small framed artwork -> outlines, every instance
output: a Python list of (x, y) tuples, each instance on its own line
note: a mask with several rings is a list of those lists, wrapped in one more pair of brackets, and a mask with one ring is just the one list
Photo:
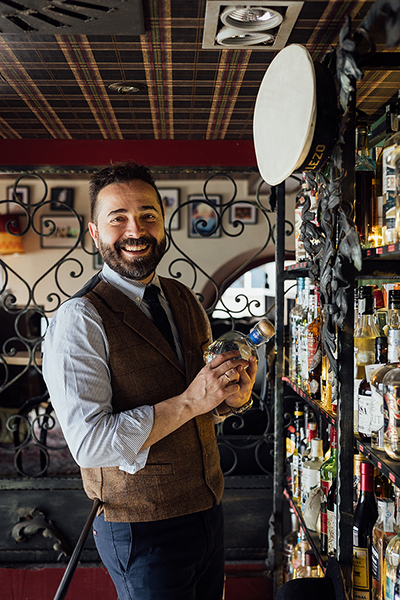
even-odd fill
[(216, 238), (221, 236), (221, 230), (219, 226), (218, 213), (218, 208), (221, 203), (221, 195), (209, 195), (207, 203), (203, 195), (189, 195), (188, 214), (188, 236), (191, 238)]
[(79, 217), (79, 221), (75, 216), (63, 215), (56, 216), (54, 215), (43, 215), (41, 218), (41, 248), (72, 248), (78, 241), (82, 231), (82, 227), (83, 217)]
[(74, 188), (59, 187), (61, 188), (51, 188), (51, 210), (65, 210), (69, 208), (73, 208), (74, 198)]
[[(165, 216), (165, 229), (178, 230), (180, 229), (180, 213), (176, 210), (180, 207), (180, 190), (175, 188), (159, 188), (159, 192), (162, 200)], [(177, 211), (176, 214), (173, 213)]]
[(29, 187), (25, 186), (7, 186), (7, 195), (8, 205), (7, 209), (9, 214), (26, 214), (24, 209), (21, 205), (29, 206)]
[(236, 221), (240, 221), (244, 224), (257, 224), (257, 208), (253, 204), (245, 202), (238, 202), (234, 203), (230, 209), (230, 223), (234, 223)]

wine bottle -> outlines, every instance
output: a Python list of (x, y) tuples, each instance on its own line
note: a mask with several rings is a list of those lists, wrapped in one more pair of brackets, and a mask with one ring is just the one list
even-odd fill
[(335, 428), (331, 427), (330, 434), (331, 455), (329, 459), (322, 464), (320, 470), (321, 508), (321, 553), (326, 554), (328, 550), (327, 512), (327, 497), (334, 478), (336, 477), (337, 467), (337, 433)]
[(361, 469), (360, 496), (354, 515), (353, 524), (353, 600), (371, 600), (372, 578), (372, 555), (371, 551), (372, 541), (372, 531), (378, 516), (373, 482), (374, 468), (370, 462), (361, 462), (360, 469)]

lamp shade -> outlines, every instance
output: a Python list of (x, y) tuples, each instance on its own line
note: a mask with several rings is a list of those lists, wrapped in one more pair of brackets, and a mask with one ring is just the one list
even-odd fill
[(17, 235), (21, 233), (19, 221), (16, 215), (12, 214), (0, 214), (0, 255), (19, 254), (24, 252), (21, 236)]

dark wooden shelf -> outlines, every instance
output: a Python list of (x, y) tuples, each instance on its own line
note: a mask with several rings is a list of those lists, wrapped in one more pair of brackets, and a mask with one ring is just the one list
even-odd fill
[(364, 442), (360, 438), (356, 437), (356, 442), (359, 452), (366, 456), (370, 462), (382, 472), (392, 483), (398, 487), (400, 487), (400, 461), (393, 461), (385, 452), (372, 449), (370, 444)]
[(336, 415), (330, 411), (327, 410), (322, 404), (320, 400), (314, 399), (309, 396), (306, 392), (299, 387), (292, 381), (287, 377), (285, 376), (281, 379), (292, 388), (295, 392), (297, 394), (311, 406), (320, 414), (331, 424), (336, 427), (337, 425), (336, 419)]

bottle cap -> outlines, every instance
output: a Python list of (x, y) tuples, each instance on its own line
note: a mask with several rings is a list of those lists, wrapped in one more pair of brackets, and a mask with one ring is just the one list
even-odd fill
[(369, 285), (365, 286), (360, 286), (358, 289), (358, 298), (361, 299), (374, 296), (373, 295), (373, 286)]
[(273, 324), (267, 319), (263, 319), (257, 323), (258, 328), (260, 329), (264, 336), (268, 337), (269, 339), (275, 335), (275, 328)]
[(314, 550), (307, 550), (305, 553), (305, 565), (308, 566), (317, 566), (318, 564), (317, 559), (313, 551)]
[(388, 308), (392, 309), (396, 309), (400, 308), (400, 290), (396, 290), (394, 289), (389, 291), (389, 297)]
[(311, 439), (311, 452), (312, 456), (323, 456), (323, 440), (319, 438), (316, 437)]

